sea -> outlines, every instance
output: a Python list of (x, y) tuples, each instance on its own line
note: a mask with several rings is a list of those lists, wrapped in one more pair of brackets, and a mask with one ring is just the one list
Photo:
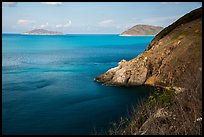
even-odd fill
[(132, 111), (141, 101), (146, 99), (151, 93), (151, 88), (145, 86), (131, 87), (127, 87), (107, 86), (94, 81), (95, 77), (105, 72), (109, 69), (117, 66), (122, 59), (129, 60), (142, 53), (154, 37), (152, 36), (120, 36), (117, 34), (78, 34), (56, 35), (32, 35), (10, 34), (2, 34), (2, 135), (81, 135), (106, 134), (108, 129), (112, 127), (112, 123), (118, 121), (122, 118), (131, 116)]

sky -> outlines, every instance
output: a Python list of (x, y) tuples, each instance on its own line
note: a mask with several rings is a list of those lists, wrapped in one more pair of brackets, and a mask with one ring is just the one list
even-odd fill
[(52, 31), (60, 31), (66, 34), (119, 34), (124, 31), (138, 24), (142, 24), (166, 27), (171, 24), (184, 15), (189, 12), (197, 8), (202, 7), (202, 2), (3, 2), (2, 7), (2, 33), (20, 33), (28, 31), (35, 29), (46, 29)]

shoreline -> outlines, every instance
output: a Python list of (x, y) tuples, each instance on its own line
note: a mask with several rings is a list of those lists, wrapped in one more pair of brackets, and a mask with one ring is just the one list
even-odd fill
[(125, 36), (123, 37), (128, 36), (128, 37), (135, 36), (157, 36), (155, 35), (133, 35), (123, 34), (125, 35), (121, 34), (118, 36)]

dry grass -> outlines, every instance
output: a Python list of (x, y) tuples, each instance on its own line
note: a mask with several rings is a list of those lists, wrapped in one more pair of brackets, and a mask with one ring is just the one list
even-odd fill
[(150, 135), (202, 135), (202, 94), (201, 81), (194, 81), (198, 83), (191, 88), (175, 96), (171, 96), (171, 103), (167, 104), (163, 103), (157, 99), (156, 103), (152, 107), (148, 107), (149, 100), (145, 102), (141, 102), (139, 106), (135, 107), (139, 109), (133, 109), (132, 116), (129, 120), (124, 120), (125, 118), (121, 119), (117, 124), (116, 122), (108, 132), (109, 135), (141, 135), (145, 134)]

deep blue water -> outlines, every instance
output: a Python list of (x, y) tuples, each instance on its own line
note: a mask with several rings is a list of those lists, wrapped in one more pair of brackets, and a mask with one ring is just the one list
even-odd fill
[(136, 104), (150, 94), (150, 88), (141, 86), (133, 88), (121, 87), (105, 86), (99, 83), (94, 82), (95, 77), (111, 68), (116, 66), (119, 61), (123, 59), (129, 60), (135, 57), (144, 50), (153, 37), (121, 37), (117, 35), (78, 35), (44, 36), (38, 36), (11, 34), (3, 34), (2, 37), (2, 121), (3, 134), (93, 134), (94, 130), (98, 132), (105, 131), (111, 126), (111, 122), (117, 121), (121, 117), (127, 116), (130, 111), (132, 106)]

